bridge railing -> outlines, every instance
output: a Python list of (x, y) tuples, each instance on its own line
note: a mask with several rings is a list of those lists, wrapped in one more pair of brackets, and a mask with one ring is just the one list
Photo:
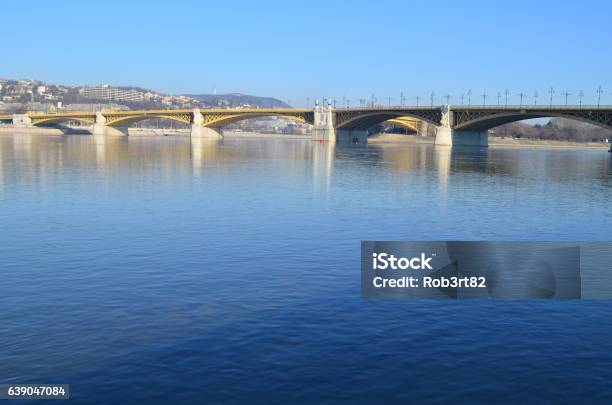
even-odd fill
[(443, 107), (439, 105), (429, 106), (425, 106), (421, 105), (417, 106), (411, 106), (407, 105), (405, 106), (393, 105), (391, 106), (377, 105), (374, 106), (370, 106), (348, 107), (334, 107), (333, 110), (341, 110), (352, 111), (359, 110), (368, 111), (372, 110), (376, 111), (381, 110), (402, 110), (411, 109), (432, 110), (437, 110)]
[[(573, 111), (580, 110), (612, 110), (612, 105), (598, 105), (584, 104), (580, 105), (520, 104), (504, 105), (490, 104), (484, 105), (480, 104), (459, 104), (455, 105), (448, 105), (448, 108), (452, 110), (513, 110), (569, 110)], [(333, 110), (338, 111), (365, 111), (396, 110), (400, 111), (407, 110), (419, 110), (424, 111), (439, 110), (447, 105), (394, 105), (389, 106), (379, 105), (374, 106), (344, 107), (334, 107)], [(199, 110), (203, 113), (225, 112), (260, 113), (268, 112), (297, 113), (312, 112), (314, 109), (304, 108), (202, 108)], [(111, 113), (121, 115), (146, 114), (162, 114), (191, 113), (194, 109), (161, 109), (139, 110), (103, 109), (101, 113)], [(95, 114), (93, 111), (69, 111), (62, 110), (50, 112), (34, 111), (25, 112), (31, 117), (40, 116), (60, 115), (83, 116)]]
[[(569, 110), (576, 110), (580, 109), (591, 110), (595, 109), (608, 110), (612, 109), (612, 105), (595, 105), (585, 104), (579, 105), (535, 104), (499, 104), (452, 104), (447, 106), (451, 109), (489, 109), (494, 110), (505, 109), (509, 109), (513, 110), (518, 109), (536, 109), (540, 110), (544, 109)], [(393, 105), (389, 106), (381, 105), (376, 105), (374, 106), (344, 107), (335, 107), (334, 110), (396, 110), (417, 109), (426, 110), (439, 109), (446, 105), (425, 105)]]
[(604, 110), (608, 110), (612, 109), (612, 105), (592, 105), (586, 104), (578, 105), (534, 104), (517, 104), (507, 105), (503, 104), (499, 105), (495, 104), (480, 105), (474, 104), (467, 105), (451, 105), (450, 109), (487, 109), (495, 110), (504, 109), (526, 109), (524, 110), (532, 109), (543, 110), (543, 109), (566, 110), (598, 110), (596, 109)]

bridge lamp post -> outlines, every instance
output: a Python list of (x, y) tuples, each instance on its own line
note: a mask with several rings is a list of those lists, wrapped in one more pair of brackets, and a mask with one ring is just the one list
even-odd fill
[(562, 94), (565, 96), (565, 104), (567, 107), (568, 103), (568, 98), (571, 94), (566, 91), (566, 92)]
[(391, 103), (392, 97), (389, 96), (388, 99), (388, 107), (391, 107)]
[(601, 85), (599, 85), (597, 89), (597, 96), (598, 94), (597, 102), (597, 106), (600, 107), (601, 97), (601, 95), (603, 91), (603, 89)]
[(450, 103), (450, 101), (451, 95), (448, 95), (448, 93), (445, 97), (446, 101), (446, 105), (449, 105)]
[(497, 92), (497, 103), (498, 107), (500, 105), (501, 93), (499, 92)]
[(346, 101), (346, 107), (347, 109), (350, 108), (350, 101), (348, 98)]
[(481, 96), (483, 97), (483, 106), (486, 106), (486, 99), (488, 95), (485, 93), (484, 92)]
[(468, 97), (468, 106), (471, 106), (471, 98), (472, 92), (470, 88), (467, 93)]
[(433, 108), (434, 102), (434, 100), (435, 94), (433, 90), (430, 95), (430, 103)]
[(553, 96), (555, 93), (555, 91), (553, 87), (550, 87), (549, 92), (549, 97), (550, 95), (549, 102), (549, 107), (552, 108), (553, 100)]
[(462, 93), (461, 96), (461, 105), (464, 105), (465, 93)]
[(402, 92), (400, 92), (400, 103), (403, 108), (405, 101), (404, 93)]
[(580, 90), (578, 95), (579, 99), (579, 107), (582, 108), (582, 103), (584, 94), (583, 90)]
[(525, 95), (525, 93), (521, 92), (522, 93), (518, 93), (518, 94), (520, 98), (520, 102), (519, 107), (522, 108), (523, 103), (523, 99)]
[(416, 106), (419, 107), (419, 104), (420, 96), (416, 96), (415, 99), (416, 97)]
[(538, 91), (535, 91), (534, 94), (534, 106), (537, 105), (537, 100), (539, 96)]
[(507, 108), (508, 104), (508, 98), (510, 93), (508, 88), (506, 88), (504, 93), (505, 99), (505, 105)]

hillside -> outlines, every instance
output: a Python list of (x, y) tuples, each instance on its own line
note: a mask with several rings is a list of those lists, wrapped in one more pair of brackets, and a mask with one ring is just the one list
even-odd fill
[(285, 108), (290, 106), (288, 104), (278, 99), (271, 97), (264, 97), (248, 95), (237, 93), (233, 93), (229, 94), (220, 94), (216, 95), (210, 94), (186, 94), (185, 96), (199, 100), (211, 105), (222, 105), (232, 107), (247, 105), (265, 108)]

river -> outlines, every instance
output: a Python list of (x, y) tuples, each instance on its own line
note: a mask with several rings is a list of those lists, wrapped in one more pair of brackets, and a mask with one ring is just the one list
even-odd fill
[(425, 144), (388, 143), (363, 146), (332, 146), (301, 139), (233, 139), (211, 142), (169, 137), (96, 138), (92, 136), (4, 135), (0, 135), (0, 377), (4, 383), (70, 383), (72, 401), (85, 403), (116, 402), (251, 403), (405, 403), (431, 400), (485, 403), (612, 401), (609, 373), (612, 368), (612, 303), (604, 300), (506, 301), (364, 300), (360, 291), (360, 241), (367, 240), (609, 240), (612, 233), (612, 157), (604, 150), (515, 149), (453, 150)]

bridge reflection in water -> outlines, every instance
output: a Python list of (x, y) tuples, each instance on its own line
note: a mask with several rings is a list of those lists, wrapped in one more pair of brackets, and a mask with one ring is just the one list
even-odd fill
[[(574, 182), (585, 176), (597, 178), (608, 185), (612, 176), (609, 155), (586, 151), (494, 149), (470, 149), (438, 147), (429, 144), (373, 143), (359, 147), (313, 142), (302, 139), (248, 139), (228, 138), (218, 141), (199, 139), (160, 137), (104, 138), (82, 136), (48, 137), (21, 135), (0, 135), (0, 185), (18, 182), (31, 182), (41, 189), (50, 189), (62, 173), (102, 180), (108, 185), (122, 176), (154, 177), (154, 181), (168, 181), (188, 183), (195, 179), (226, 172), (240, 172), (247, 178), (250, 174), (250, 168), (265, 169), (271, 177), (310, 176), (315, 190), (329, 190), (333, 185), (336, 177), (342, 177), (345, 172), (359, 173), (368, 179), (371, 186), (376, 187), (375, 174), (381, 170), (396, 174), (394, 187), (409, 188), (416, 179), (423, 181), (427, 188), (449, 189), (452, 182), (461, 182), (465, 175), (480, 173), (491, 174), (489, 178), (501, 183), (528, 177), (541, 176), (552, 182)], [(554, 155), (553, 164), (547, 160)]]

